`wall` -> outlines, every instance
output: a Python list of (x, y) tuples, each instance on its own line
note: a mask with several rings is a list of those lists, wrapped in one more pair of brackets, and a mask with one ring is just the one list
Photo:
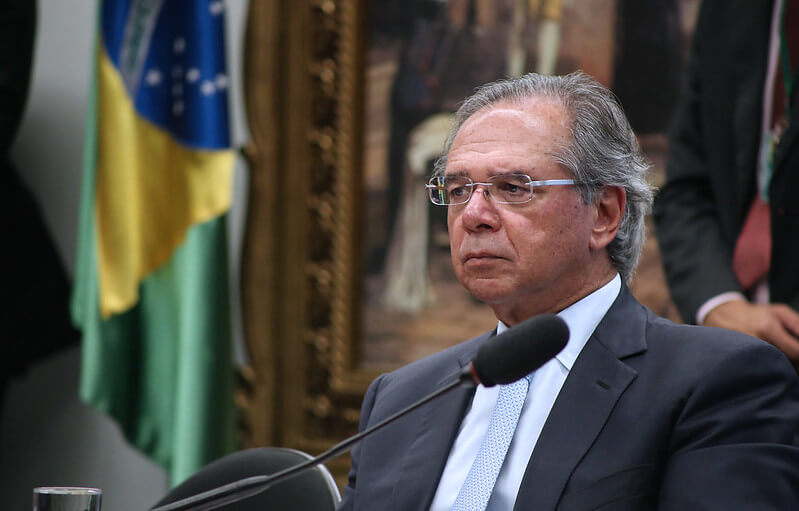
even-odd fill
[[(77, 387), (80, 355), (77, 347), (51, 358), (34, 367), (8, 389), (0, 427), (0, 492), (3, 510), (29, 510), (31, 506), (31, 488), (41, 485), (80, 485), (101, 487), (104, 491), (104, 510), (120, 511), (148, 509), (167, 489), (165, 472), (126, 444), (114, 422), (77, 400)], [(22, 127), (11, 153), (43, 210), (47, 224), (70, 276), (75, 263), (83, 136), (97, 0), (39, 0), (38, 29), (31, 93)], [(247, 137), (242, 105), (240, 70), (247, 0), (228, 0), (227, 7), (229, 70), (231, 75), (234, 139), (237, 144), (243, 143)], [(247, 182), (243, 169), (239, 166), (236, 173), (234, 209), (230, 216), (231, 276), (237, 277)], [(239, 316), (237, 311), (234, 320), (239, 360), (243, 357)], [(238, 297), (238, 284), (232, 279), (233, 297)], [(234, 299), (234, 310), (239, 311), (238, 301)]]

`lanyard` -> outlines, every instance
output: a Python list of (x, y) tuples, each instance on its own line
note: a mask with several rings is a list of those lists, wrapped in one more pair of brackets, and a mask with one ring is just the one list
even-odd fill
[(786, 10), (787, 5), (790, 0), (784, 0), (782, 3), (780, 17), (780, 58), (786, 98), (785, 104), (786, 114), (786, 119), (790, 113), (791, 101), (794, 95), (796, 85), (799, 78), (799, 69), (793, 70), (791, 61), (785, 24)]
[[(778, 35), (779, 41), (779, 57), (785, 93), (784, 114), (777, 121), (773, 129), (771, 128), (773, 121), (769, 112), (771, 102), (777, 99), (767, 93), (764, 108), (764, 123), (761, 142), (759, 163), (757, 176), (758, 188), (761, 199), (768, 204), (769, 198), (769, 186), (774, 169), (774, 154), (781, 137), (786, 130), (791, 119), (791, 105), (795, 90), (799, 81), (799, 69), (794, 70), (791, 61), (786, 28), (786, 12), (788, 2), (796, 0), (780, 0), (775, 7), (774, 18), (779, 11), (779, 18), (776, 19), (777, 24), (777, 34), (772, 33), (771, 51), (774, 51), (774, 36)], [(766, 81), (769, 91), (773, 91), (773, 82)]]

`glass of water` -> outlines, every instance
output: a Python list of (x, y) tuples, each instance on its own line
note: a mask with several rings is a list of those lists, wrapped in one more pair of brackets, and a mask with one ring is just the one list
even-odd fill
[(33, 511), (101, 511), (102, 490), (95, 488), (69, 487), (39, 487), (33, 489)]

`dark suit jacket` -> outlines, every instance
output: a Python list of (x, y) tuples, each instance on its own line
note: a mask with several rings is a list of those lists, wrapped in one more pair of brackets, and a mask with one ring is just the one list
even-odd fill
[(0, 411), (2, 407), (6, 382), (24, 372), (28, 366), (57, 351), (73, 344), (79, 340), (77, 332), (71, 325), (68, 313), (69, 282), (53, 241), (45, 224), (43, 215), (33, 195), (22, 180), (24, 169), (17, 169), (10, 159), (10, 150), (20, 126), (29, 88), (36, 26), (36, 0), (1, 0), (0, 5), (0, 229), (3, 247), (0, 251), (0, 333)]
[[(687, 85), (676, 114), (670, 138), (666, 183), (656, 199), (654, 211), (658, 237), (671, 294), (685, 322), (694, 322), (698, 308), (709, 299), (723, 292), (742, 291), (732, 269), (733, 249), (757, 190), (756, 173), (772, 7), (772, 0), (703, 0), (695, 34)], [(799, 311), (799, 119), (795, 120), (783, 136), (775, 152), (774, 172), (769, 191), (773, 242), (769, 284), (772, 301), (788, 303)], [(797, 119), (799, 109), (795, 102), (791, 117)]]
[[(516, 510), (725, 510), (799, 510), (799, 380), (785, 357), (773, 347), (744, 335), (723, 330), (675, 324), (656, 316), (636, 301), (625, 287), (597, 328), (573, 366), (552, 409), (529, 462), (517, 499)], [(429, 507), (457, 432), (474, 390), (460, 389), (419, 409), (368, 438), (353, 450), (349, 484), (344, 490), (341, 510), (421, 510)], [(379, 421), (452, 380), (489, 336), (484, 335), (382, 376), (371, 385), (362, 405), (361, 429)]]

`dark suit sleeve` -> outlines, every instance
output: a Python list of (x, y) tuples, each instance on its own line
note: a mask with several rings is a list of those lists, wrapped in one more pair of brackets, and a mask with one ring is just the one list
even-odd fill
[[(706, 40), (713, 38), (713, 30), (720, 21), (716, 15), (718, 2), (709, 1), (703, 2), (695, 36), (687, 82), (671, 128), (665, 183), (655, 200), (654, 211), (658, 239), (671, 295), (684, 321), (694, 323), (698, 309), (709, 299), (724, 292), (741, 290), (733, 271), (731, 243), (724, 235), (719, 215), (718, 201), (735, 199), (731, 197), (716, 197), (710, 174), (710, 151), (727, 151), (731, 149), (708, 144), (713, 127), (704, 125), (708, 118), (703, 114), (709, 107), (705, 101), (714, 92), (706, 89), (712, 86), (706, 82), (707, 67), (716, 56), (705, 48)], [(719, 115), (728, 115), (725, 108), (719, 107)], [(726, 179), (732, 179), (733, 169), (727, 168), (728, 175)]]
[[(338, 508), (339, 511), (347, 511), (353, 509), (354, 494), (356, 489), (361, 444), (357, 444), (353, 449), (351, 455), (351, 467), (348, 478), (348, 484), (342, 489), (342, 500)], [(384, 374), (371, 383), (364, 397), (361, 409), (361, 415), (359, 427), (359, 431), (363, 431), (367, 427), (372, 410), (380, 384), (385, 375)]]
[(36, 2), (32, 0), (3, 0), (0, 9), (0, 156), (6, 157), (19, 127), (28, 94), (33, 56), (36, 19)]
[(672, 454), (667, 463), (661, 485), (659, 511), (742, 509), (749, 511), (799, 509), (799, 380), (785, 357), (774, 348), (758, 342), (724, 356), (706, 371), (699, 384), (685, 399), (685, 405), (677, 418), (671, 441)]

